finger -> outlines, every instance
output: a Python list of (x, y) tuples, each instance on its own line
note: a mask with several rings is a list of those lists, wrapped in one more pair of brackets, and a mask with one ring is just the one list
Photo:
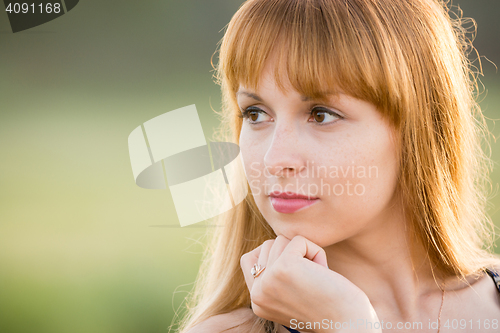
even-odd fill
[(306, 258), (327, 268), (328, 268), (327, 258), (325, 251), (321, 247), (302, 236), (295, 236), (290, 242), (287, 246), (283, 252), (287, 252), (287, 255), (300, 256)]
[(260, 294), (262, 284), (262, 279), (265, 274), (266, 264), (267, 266), (268, 258), (269, 254), (275, 240), (266, 240), (261, 246), (259, 255), (258, 260), (253, 263), (257, 264), (261, 271), (255, 276), (250, 273), (252, 281), (250, 282), (251, 286), (249, 289), (251, 296), (250, 294), (252, 309), (255, 311), (260, 307), (254, 303), (254, 297), (255, 293)]
[(240, 264), (242, 268), (242, 269), (251, 268), (254, 264), (258, 262), (258, 260), (263, 244), (262, 244), (253, 250), (245, 254), (241, 257)]
[(266, 240), (262, 245), (262, 246), (259, 257), (257, 262), (260, 267), (263, 268), (267, 266), (268, 264), (268, 260), (269, 254), (274, 243), (274, 240)]
[(272, 266), (282, 253), (290, 241), (289, 239), (284, 236), (280, 235), (278, 235), (274, 242), (274, 243), (268, 257), (267, 266)]
[(251, 291), (253, 286), (254, 278), (251, 273), (251, 270), (253, 266), (258, 260), (262, 247), (262, 245), (261, 245), (249, 252), (244, 254), (241, 258), (240, 260), (240, 264), (247, 286), (248, 290)]

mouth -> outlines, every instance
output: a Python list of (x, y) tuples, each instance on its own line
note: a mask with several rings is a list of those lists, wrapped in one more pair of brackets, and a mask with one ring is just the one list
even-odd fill
[(320, 201), (318, 197), (306, 196), (294, 193), (286, 192), (281, 193), (279, 192), (272, 192), (269, 196), (272, 206), (276, 212), (290, 214), (304, 209)]

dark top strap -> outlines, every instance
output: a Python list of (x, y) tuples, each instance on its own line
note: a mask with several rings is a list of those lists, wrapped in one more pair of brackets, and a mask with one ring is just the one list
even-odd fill
[(292, 333), (301, 333), (299, 331), (292, 329), (286, 326), (284, 326), (286, 329)]
[(485, 268), (486, 273), (492, 278), (495, 284), (497, 289), (499, 292), (500, 294), (500, 276), (496, 271)]

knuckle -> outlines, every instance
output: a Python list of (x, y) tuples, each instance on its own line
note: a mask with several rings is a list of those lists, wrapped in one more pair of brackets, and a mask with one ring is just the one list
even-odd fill
[(274, 284), (268, 283), (261, 283), (261, 293), (264, 298), (266, 294), (267, 295), (273, 295), (275, 292), (273, 285)]
[(288, 238), (282, 235), (278, 235), (276, 239), (276, 241), (280, 242), (281, 243), (285, 243), (285, 244), (290, 242), (291, 240)]
[(276, 261), (273, 266), (273, 272), (275, 276), (280, 277), (284, 275), (286, 275), (286, 266), (282, 264), (283, 263), (279, 260), (276, 260)]
[(256, 305), (251, 307), (253, 308), (252, 309), (255, 315), (259, 317), (264, 318), (265, 316), (265, 312), (260, 306)]
[(249, 253), (246, 253), (242, 255), (240, 259), (240, 265), (242, 266), (247, 262), (249, 257)]
[[(262, 306), (265, 302), (265, 298), (262, 292), (252, 291), (250, 294), (252, 302), (256, 304), (258, 306)], [(255, 312), (255, 309), (254, 310)]]
[(290, 276), (289, 272), (289, 268), (288, 265), (284, 265), (280, 263), (276, 262), (273, 268), (273, 274), (275, 277), (275, 279), (281, 282), (285, 282), (289, 281)]
[(274, 242), (274, 240), (268, 240), (264, 241), (263, 245), (266, 246), (272, 246), (272, 245)]

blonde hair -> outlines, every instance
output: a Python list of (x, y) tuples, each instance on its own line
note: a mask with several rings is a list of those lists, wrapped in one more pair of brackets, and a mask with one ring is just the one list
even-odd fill
[[(284, 91), (283, 79), (287, 79), (293, 88), (303, 95), (319, 98), (325, 97), (325, 87), (334, 87), (353, 97), (373, 103), (398, 130), (400, 145), (400, 164), (399, 187), (411, 231), (417, 235), (416, 239), (427, 251), (430, 261), (441, 276), (456, 276), (463, 278), (498, 263), (498, 258), (492, 253), (494, 225), (485, 212), (489, 174), (493, 163), (482, 149), (482, 144), (489, 134), (485, 120), (477, 103), (478, 79), (468, 55), (474, 50), (461, 14), (451, 18), (447, 2), (434, 0), (247, 0), (239, 9), (229, 23), (221, 44), (216, 72), (217, 83), (221, 85), (222, 97), (221, 127), (214, 137), (218, 141), (238, 142), (242, 121), (236, 99), (236, 93), (240, 84), (258, 91), (260, 74), (271, 55), (276, 55), (275, 79), (279, 88)], [(186, 315), (181, 323), (181, 332), (216, 314), (227, 313), (235, 309), (250, 306), (250, 297), (239, 264), (242, 255), (276, 236), (261, 214), (250, 193), (235, 209), (219, 216), (217, 224), (224, 225), (215, 229), (201, 267)], [(276, 331), (277, 324), (255, 317), (253, 328), (256, 332), (264, 328)]]

